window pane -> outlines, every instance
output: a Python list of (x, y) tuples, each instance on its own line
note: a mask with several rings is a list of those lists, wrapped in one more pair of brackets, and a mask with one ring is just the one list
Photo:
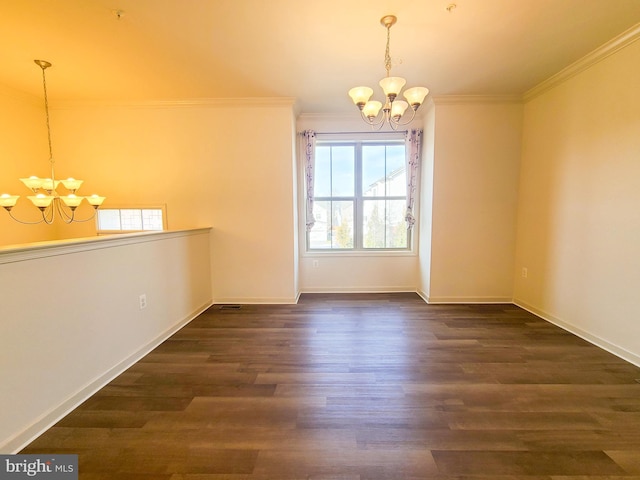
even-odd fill
[(405, 200), (365, 200), (363, 204), (363, 227), (364, 231), (363, 240), (363, 248), (407, 248), (407, 238), (406, 225), (404, 221)]
[(314, 201), (314, 213), (315, 223), (309, 234), (309, 247), (319, 249), (332, 249), (353, 248), (354, 244), (353, 213), (354, 209), (353, 205), (353, 201)]
[(363, 196), (385, 196), (385, 146), (374, 146), (362, 146), (362, 181)]
[(142, 209), (142, 221), (143, 229), (146, 230), (160, 231), (163, 230), (162, 209)]
[(405, 149), (404, 145), (386, 146), (386, 160), (387, 196), (406, 196), (406, 185), (407, 181), (406, 174), (406, 166)]
[(98, 230), (121, 230), (120, 221), (120, 211), (117, 209), (102, 209), (97, 211), (98, 219)]
[[(337, 146), (331, 148), (332, 152), (332, 156), (331, 169), (332, 167), (331, 177), (332, 181), (331, 196), (353, 196), (355, 191), (355, 150), (353, 146)], [(323, 195), (316, 194), (318, 197)]]
[(121, 216), (122, 230), (142, 230), (142, 217), (140, 209), (121, 209)]
[(354, 244), (353, 215), (353, 201), (334, 201), (332, 204), (332, 240), (331, 242), (332, 248), (353, 248)]
[(386, 200), (386, 206), (387, 214), (386, 218), (387, 222), (386, 237), (386, 248), (407, 248), (407, 226), (405, 220), (406, 204), (406, 200)]
[(327, 197), (331, 196), (331, 147), (325, 146), (317, 146), (315, 153), (314, 182), (314, 196), (323, 197)]
[(384, 248), (386, 231), (385, 224), (385, 200), (366, 200), (363, 204), (363, 248)]
[(313, 212), (315, 222), (313, 227), (309, 232), (309, 247), (321, 249), (326, 248), (331, 248), (331, 201), (314, 201)]
[(369, 145), (362, 148), (362, 162), (363, 196), (367, 197), (378, 196), (406, 196), (406, 168), (405, 149), (404, 145)]

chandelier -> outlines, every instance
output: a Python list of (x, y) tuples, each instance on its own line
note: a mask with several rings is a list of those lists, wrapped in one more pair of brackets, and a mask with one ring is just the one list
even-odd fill
[[(373, 127), (382, 128), (386, 121), (395, 131), (400, 125), (406, 125), (414, 119), (416, 112), (430, 91), (424, 87), (415, 87), (407, 89), (404, 93), (405, 101), (397, 99), (406, 82), (404, 78), (391, 76), (390, 37), (390, 29), (397, 21), (397, 17), (389, 14), (381, 18), (380, 22), (387, 30), (387, 37), (385, 55), (385, 61), (386, 77), (379, 82), (386, 96), (384, 106), (381, 102), (374, 100), (369, 100), (373, 93), (371, 88), (364, 86), (352, 88), (348, 93), (361, 112), (362, 118)], [(407, 119), (404, 115), (409, 105), (411, 109), (411, 117)], [(382, 109), (382, 116), (378, 115)]]
[[(0, 205), (8, 212), (12, 219), (24, 224), (37, 224), (41, 223), (52, 224), (58, 216), (67, 224), (74, 222), (86, 222), (95, 217), (97, 210), (106, 198), (95, 194), (87, 197), (77, 196), (76, 192), (84, 181), (71, 178), (64, 180), (56, 180), (54, 169), (55, 163), (52, 152), (52, 146), (45, 72), (53, 64), (43, 60), (33, 60), (42, 70), (46, 119), (48, 138), (49, 158), (51, 173), (50, 178), (41, 178), (34, 176), (19, 179), (23, 184), (32, 191), (33, 195), (27, 197), (40, 211), (41, 218), (35, 221), (29, 221), (21, 220), (14, 216), (12, 210), (20, 196), (3, 193), (0, 197)], [(76, 218), (76, 209), (85, 199), (95, 209), (90, 217), (81, 219)], [(60, 194), (57, 190), (61, 184), (67, 192)]]

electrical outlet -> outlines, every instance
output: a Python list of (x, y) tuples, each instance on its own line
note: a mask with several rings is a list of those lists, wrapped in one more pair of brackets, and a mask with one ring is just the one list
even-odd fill
[(146, 294), (141, 294), (139, 297), (139, 307), (141, 310), (146, 308), (147, 306), (147, 301)]
[(318, 268), (319, 266), (319, 260), (315, 259), (317, 260), (313, 260), (312, 264), (314, 268)]
[(523, 267), (521, 271), (521, 274), (522, 278), (527, 278), (528, 276), (528, 269), (525, 267)]

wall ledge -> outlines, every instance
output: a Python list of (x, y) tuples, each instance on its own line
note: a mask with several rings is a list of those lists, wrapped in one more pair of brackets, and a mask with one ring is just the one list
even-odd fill
[(209, 234), (211, 227), (153, 232), (139, 232), (127, 234), (118, 234), (53, 241), (49, 241), (15, 245), (0, 247), (0, 264), (12, 263), (41, 258), (56, 256), (133, 244), (150, 242), (173, 238), (204, 234)]

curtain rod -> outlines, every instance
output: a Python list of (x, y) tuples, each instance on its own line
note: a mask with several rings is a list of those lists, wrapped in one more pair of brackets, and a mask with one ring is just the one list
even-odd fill
[[(351, 131), (331, 132), (327, 132), (315, 131), (315, 135), (351, 135), (372, 134), (372, 135), (379, 134), (405, 134), (409, 133), (409, 130), (396, 130), (394, 131)], [(299, 135), (303, 135), (304, 131), (298, 133)]]

